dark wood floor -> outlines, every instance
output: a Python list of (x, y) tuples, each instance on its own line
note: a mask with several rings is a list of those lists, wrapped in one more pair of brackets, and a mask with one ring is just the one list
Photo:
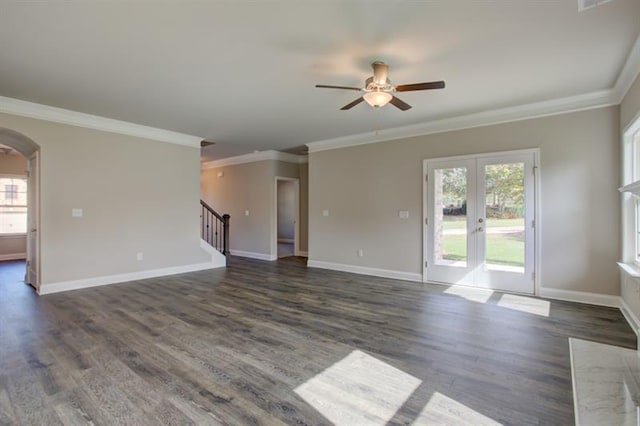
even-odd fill
[[(446, 288), (307, 268), (298, 257), (272, 263), (232, 258), (228, 268), (37, 297), (21, 280), (22, 263), (3, 263), (0, 267), (0, 424), (327, 424), (340, 413), (323, 411), (322, 401), (306, 401), (295, 390), (358, 351), (384, 367), (366, 372), (375, 380), (384, 370), (397, 371), (400, 377), (413, 376), (418, 384), (392, 409), (389, 424), (421, 423), (428, 402), (437, 394), (456, 404), (448, 415), (473, 423), (468, 410), (501, 424), (573, 424), (573, 413), (568, 336), (635, 348), (635, 336), (617, 309), (552, 301), (548, 317), (501, 307), (499, 293), (482, 303), (445, 293)], [(336, 394), (356, 399), (352, 410), (366, 410), (366, 394), (377, 391), (363, 386), (344, 390), (351, 378), (334, 380)], [(391, 382), (388, 373), (379, 379), (381, 389)]]

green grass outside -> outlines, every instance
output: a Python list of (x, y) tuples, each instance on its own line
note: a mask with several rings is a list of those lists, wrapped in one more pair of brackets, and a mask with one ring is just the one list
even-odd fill
[[(497, 265), (524, 266), (524, 245), (522, 237), (518, 237), (519, 234), (487, 234), (487, 250), (486, 257), (487, 263)], [(443, 245), (444, 259), (451, 260), (465, 260), (466, 256), (466, 240), (465, 235), (445, 235)]]
[[(491, 218), (487, 220), (487, 228), (506, 227), (511, 227), (524, 226), (524, 218), (510, 219), (495, 219)], [(462, 216), (446, 216), (444, 219), (444, 230), (453, 229), (464, 229), (466, 226), (466, 217)]]

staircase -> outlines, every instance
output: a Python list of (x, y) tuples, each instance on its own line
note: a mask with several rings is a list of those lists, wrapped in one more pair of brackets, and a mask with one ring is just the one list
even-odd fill
[(229, 227), (230, 215), (228, 214), (221, 215), (205, 202), (201, 199), (201, 238), (209, 245), (221, 253), (226, 257), (228, 257), (230, 253), (229, 238)]

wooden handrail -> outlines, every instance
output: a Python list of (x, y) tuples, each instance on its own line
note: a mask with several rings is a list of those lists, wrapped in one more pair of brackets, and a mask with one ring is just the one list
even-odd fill
[(217, 212), (203, 200), (200, 200), (201, 206), (201, 238), (226, 256), (229, 256), (230, 252), (229, 236), (230, 232), (230, 214), (225, 214), (221, 215)]

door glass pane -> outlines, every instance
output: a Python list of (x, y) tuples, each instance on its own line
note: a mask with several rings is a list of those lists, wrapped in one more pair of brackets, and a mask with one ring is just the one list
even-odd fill
[(434, 263), (441, 265), (467, 267), (467, 217), (466, 213), (467, 205), (467, 170), (466, 167), (435, 169), (434, 171)]
[(525, 205), (524, 162), (512, 163), (485, 165), (485, 198), (486, 236), (485, 264), (487, 269), (524, 273), (525, 247), (525, 219), (524, 215)]

